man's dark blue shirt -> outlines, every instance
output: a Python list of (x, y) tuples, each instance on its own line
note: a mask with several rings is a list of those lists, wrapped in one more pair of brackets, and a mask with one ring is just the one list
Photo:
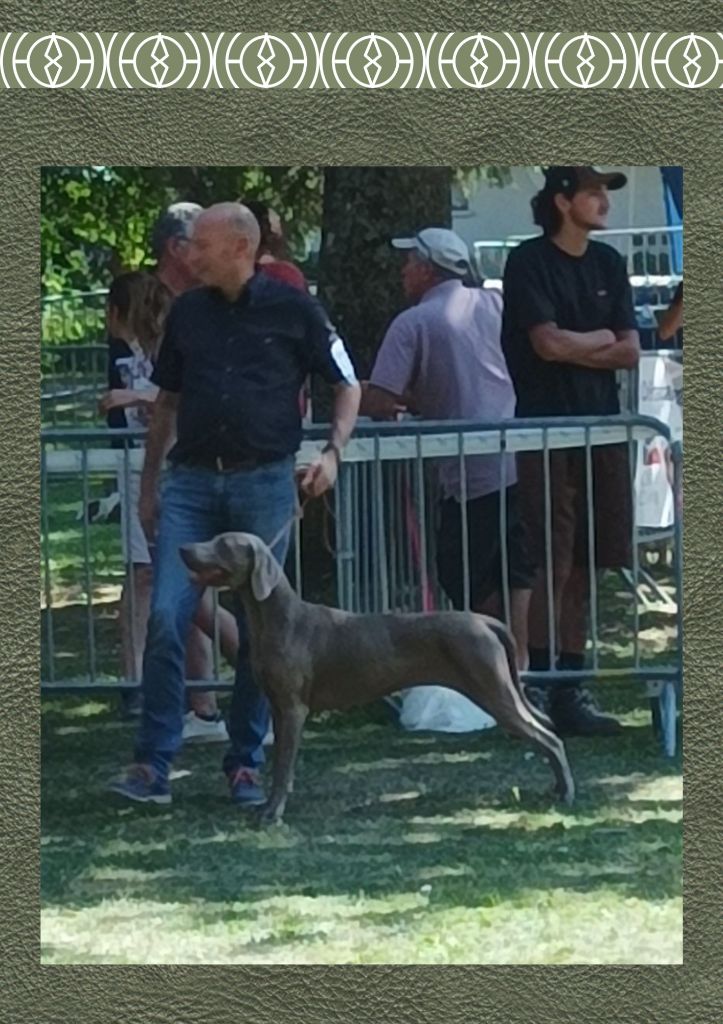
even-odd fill
[(315, 299), (260, 272), (250, 279), (236, 301), (230, 301), (218, 289), (201, 287), (182, 294), (171, 308), (152, 381), (163, 390), (178, 393), (177, 441), (169, 457), (173, 463), (221, 460), (231, 462), (254, 458), (269, 460), (295, 453), (301, 441), (300, 390), (308, 373), (319, 373), (330, 385), (355, 382), (354, 372), (343, 344), (322, 307)]

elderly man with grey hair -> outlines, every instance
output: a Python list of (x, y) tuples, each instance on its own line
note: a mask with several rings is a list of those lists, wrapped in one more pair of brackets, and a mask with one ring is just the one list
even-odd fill
[(190, 202), (178, 202), (169, 206), (156, 221), (152, 230), (150, 241), (152, 253), (157, 262), (156, 275), (174, 297), (181, 294), (198, 283), (190, 263), (190, 242), (195, 222), (203, 209), (200, 205)]
[[(260, 227), (252, 213), (239, 203), (221, 203), (198, 215), (191, 240), (190, 266), (201, 285), (178, 298), (171, 309), (153, 380), (160, 389), (147, 443), (139, 507), (140, 519), (149, 538), (155, 536), (158, 477), (167, 454), (171, 463), (161, 491), (153, 593), (143, 670), (143, 709), (132, 766), (110, 785), (113, 791), (136, 802), (170, 803), (169, 768), (183, 738), (183, 653), (187, 634), (203, 591), (191, 578), (179, 555), (180, 545), (207, 540), (226, 530), (258, 534), (283, 565), (296, 504), (295, 454), (302, 439), (298, 395), (307, 373), (318, 372), (335, 390), (330, 439), (300, 483), (309, 496), (318, 496), (334, 486), (341, 454), (356, 421), (361, 392), (344, 346), (318, 301), (255, 270)], [(269, 724), (269, 706), (250, 669), (246, 625), (240, 606), (237, 611), (240, 645), (229, 724), (231, 746), (223, 765), (234, 801), (247, 807), (265, 801), (259, 771), (263, 761), (263, 740)]]
[[(190, 261), (190, 242), (196, 220), (203, 210), (202, 205), (187, 201), (180, 201), (170, 205), (155, 222), (150, 236), (151, 250), (157, 261), (156, 276), (174, 298), (199, 284)], [(224, 742), (228, 740), (226, 726), (219, 711), (215, 692), (189, 689), (187, 696), (189, 709), (184, 718), (183, 742)], [(211, 641), (204, 631), (212, 629), (213, 623), (209, 601), (201, 606), (199, 616), (189, 631), (186, 668), (189, 679), (209, 679), (213, 665), (213, 651)], [(232, 617), (221, 608), (217, 622), (223, 650), (235, 645), (235, 627)]]
[[(413, 304), (391, 322), (382, 341), (364, 397), (363, 412), (377, 419), (394, 419), (408, 404), (425, 419), (497, 422), (513, 418), (516, 398), (501, 347), (502, 297), (498, 291), (466, 286), (472, 277), (472, 263), (467, 245), (454, 231), (429, 226), (410, 238), (393, 239), (392, 245), (408, 254), (401, 271), (404, 294)], [(503, 612), (503, 553), (501, 543), (502, 523), (506, 529), (507, 572), (510, 595), (510, 625), (517, 644), (519, 668), (526, 668), (526, 618), (532, 574), (519, 521), (514, 457), (501, 454), (465, 455), (463, 483), (459, 456), (437, 460), (441, 504), (436, 542), (438, 578), (455, 608), (462, 609), (468, 596), (471, 609), (500, 618)], [(465, 590), (464, 553), (466, 545), (468, 566), (468, 594)], [(464, 543), (464, 518), (468, 538)], [(463, 493), (466, 511), (463, 519)]]

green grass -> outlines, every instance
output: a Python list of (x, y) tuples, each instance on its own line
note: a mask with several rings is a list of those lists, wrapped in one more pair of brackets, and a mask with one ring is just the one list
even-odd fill
[[(133, 728), (120, 723), (111, 699), (46, 697), (43, 706), (42, 958), (45, 963), (668, 963), (682, 960), (681, 840), (682, 784), (679, 764), (664, 760), (651, 734), (642, 688), (629, 685), (604, 688), (604, 706), (621, 712), (629, 729), (621, 739), (568, 744), (580, 795), (574, 811), (562, 811), (548, 800), (549, 769), (522, 745), (491, 732), (459, 738), (400, 733), (381, 714), (331, 715), (309, 723), (298, 781), (283, 827), (260, 833), (229, 803), (219, 768), (220, 751), (192, 748), (179, 759), (172, 810), (121, 807), (104, 794), (104, 784), (130, 756)], [(93, 524), (88, 533), (92, 562), (90, 589), (82, 569), (85, 538), (74, 514), (82, 495), (79, 481), (52, 480), (49, 499), (55, 679), (85, 676), (89, 666), (87, 594), (93, 597), (96, 670), (100, 677), (116, 678), (121, 660), (117, 604), (123, 572), (118, 526)], [(600, 592), (601, 664), (631, 665), (635, 600), (617, 577), (607, 574)], [(645, 665), (673, 663), (674, 614), (639, 602), (641, 653)], [(48, 614), (43, 612), (43, 677), (48, 678)], [(652, 570), (661, 585), (670, 582), (662, 564)], [(317, 600), (329, 586), (325, 576), (310, 595)], [(92, 481), (91, 496), (103, 494), (102, 481)]]
[(677, 963), (682, 959), (681, 845), (682, 783), (679, 764), (664, 760), (652, 735), (640, 688), (606, 687), (604, 705), (621, 713), (628, 728), (618, 740), (572, 741), (567, 746), (580, 793), (575, 809), (563, 811), (549, 800), (549, 768), (523, 745), (492, 732), (458, 737), (400, 733), (377, 708), (365, 714), (323, 716), (308, 726), (296, 785), (284, 825), (260, 832), (227, 799), (216, 748), (190, 748), (180, 757), (172, 808), (124, 807), (103, 792), (104, 783), (129, 756), (133, 728), (119, 722), (112, 702), (67, 697), (46, 700), (43, 707), (42, 872), (42, 960), (47, 963)]

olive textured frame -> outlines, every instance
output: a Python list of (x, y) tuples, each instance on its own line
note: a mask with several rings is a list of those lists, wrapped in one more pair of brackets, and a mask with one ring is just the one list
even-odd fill
[[(190, 1024), (197, 1021), (311, 1022), (490, 1022), (706, 1022), (721, 1018), (721, 892), (723, 829), (715, 797), (720, 791), (721, 707), (723, 537), (720, 462), (721, 329), (723, 308), (720, 226), (723, 207), (723, 121), (719, 94), (706, 90), (456, 91), (219, 92), (189, 91), (90, 92), (37, 90), (0, 92), (0, 128), (3, 180), (0, 243), (3, 385), (0, 415), (4, 457), (0, 484), (3, 713), (0, 722), (3, 948), (0, 976), (0, 1018), (19, 1024), (75, 1020), (84, 1024)], [(686, 360), (685, 563), (685, 964), (676, 967), (56, 967), (39, 964), (39, 560), (39, 167), (49, 164), (533, 164), (542, 163), (682, 164), (685, 176)], [(404, 2), (390, 6), (312, 2), (270, 3), (125, 3), (49, 2), (31, 16), (28, 4), (4, 3), (0, 31), (284, 29), (415, 30), (647, 30), (716, 31), (719, 3), (641, 2), (536, 4)]]

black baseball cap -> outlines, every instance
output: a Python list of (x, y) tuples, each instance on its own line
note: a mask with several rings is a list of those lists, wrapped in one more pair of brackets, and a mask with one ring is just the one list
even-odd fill
[(569, 198), (582, 189), (592, 186), (603, 185), (610, 191), (621, 189), (627, 184), (627, 177), (620, 172), (602, 172), (591, 166), (552, 166), (543, 169), (545, 180), (545, 189), (555, 194), (562, 192)]

